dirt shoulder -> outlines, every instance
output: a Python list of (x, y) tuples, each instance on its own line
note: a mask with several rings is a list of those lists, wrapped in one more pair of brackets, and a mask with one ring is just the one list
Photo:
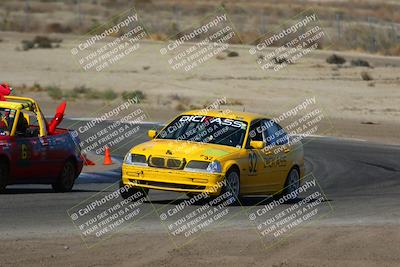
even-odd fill
[(266, 249), (262, 244), (257, 233), (253, 230), (234, 230), (206, 232), (198, 239), (181, 248), (174, 248), (166, 233), (133, 233), (120, 234), (92, 249), (86, 248), (79, 237), (75, 236), (60, 237), (56, 236), (33, 239), (1, 240), (0, 245), (0, 256), (2, 260), (2, 266), (19, 266), (23, 265), (38, 266), (189, 266), (203, 266), (207, 264), (222, 266), (388, 266), (397, 266), (400, 259), (400, 248), (398, 244), (400, 240), (400, 229), (399, 225), (365, 226), (311, 226), (302, 228), (284, 241), (270, 248)]

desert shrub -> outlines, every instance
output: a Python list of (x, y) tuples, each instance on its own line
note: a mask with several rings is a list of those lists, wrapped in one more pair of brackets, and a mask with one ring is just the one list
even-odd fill
[[(21, 41), (22, 45), (22, 50), (26, 51), (30, 49), (37, 48), (47, 48), (45, 49), (52, 48), (56, 48), (61, 46), (58, 44), (62, 42), (62, 39), (51, 39), (45, 36), (37, 36), (32, 40), (25, 40)], [(52, 44), (55, 43), (54, 45)]]
[(182, 103), (178, 103), (175, 107), (175, 110), (179, 111), (183, 111), (186, 110), (185, 104), (184, 106)]
[(277, 56), (279, 57), (274, 57), (273, 59), (276, 65), (277, 64), (281, 64), (288, 63), (288, 60), (283, 56)]
[(135, 98), (139, 98), (138, 99), (139, 102), (144, 99), (146, 98), (146, 96), (143, 92), (139, 90), (134, 90), (136, 91), (126, 91), (122, 92), (121, 96), (123, 100), (127, 100)]
[(228, 51), (227, 53), (227, 57), (238, 57), (239, 55), (239, 53), (234, 51)]
[(362, 80), (366, 81), (370, 81), (374, 79), (373, 78), (368, 72), (364, 71), (363, 72), (362, 70), (361, 75)]
[(71, 97), (78, 98), (83, 98), (89, 100), (95, 100), (102, 99), (111, 101), (111, 100), (117, 99), (118, 95), (115, 91), (111, 89), (107, 89), (103, 91), (95, 90), (84, 85), (79, 86), (75, 87), (69, 93)]
[(192, 104), (188, 107), (193, 110), (202, 109), (202, 107), (198, 105)]
[(53, 99), (61, 99), (63, 96), (62, 90), (57, 86), (51, 85), (53, 86), (50, 86), (46, 87), (47, 92), (49, 96)]
[(354, 66), (368, 67), (372, 67), (371, 66), (368, 61), (361, 59), (354, 59), (356, 60), (351, 60), (351, 65)]
[(238, 106), (242, 106), (243, 104), (244, 103), (239, 100), (235, 99), (232, 100), (229, 100), (228, 103), (228, 105)]
[(102, 98), (101, 92), (94, 90), (90, 89), (83, 94), (83, 95), (85, 99), (92, 100), (97, 100)]
[(172, 94), (170, 95), (169, 96), (169, 97), (171, 100), (180, 101), (182, 97), (178, 94)]
[(113, 100), (117, 98), (118, 96), (112, 89), (108, 89), (102, 92), (102, 98), (106, 100)]
[(51, 39), (45, 36), (36, 36), (33, 40), (34, 43), (38, 45), (36, 46), (39, 48), (52, 48), (52, 43)]
[(189, 106), (191, 101), (190, 98), (177, 94), (171, 94), (173, 95), (169, 95), (169, 97), (170, 99), (179, 103), (185, 106)]
[(42, 87), (40, 84), (36, 83), (34, 83), (33, 86), (30, 87), (30, 91), (37, 92), (42, 92), (47, 90), (47, 89)]
[[(227, 101), (220, 104), (222, 106), (228, 105), (229, 106), (242, 106), (243, 104), (244, 103), (239, 100), (235, 99), (228, 99)], [(206, 104), (204, 107), (205, 107), (208, 105)]]
[(68, 90), (63, 93), (63, 97), (69, 100), (74, 100), (78, 98), (79, 96), (77, 92), (73, 90)]
[(26, 51), (35, 47), (33, 46), (35, 45), (33, 41), (29, 40), (23, 40), (21, 41), (22, 45), (22, 50)]
[(386, 53), (387, 55), (396, 56), (400, 56), (400, 45), (396, 45), (388, 49)]
[(373, 52), (382, 52), (385, 54), (389, 54), (392, 49), (398, 45), (398, 41), (394, 36), (392, 29), (386, 29), (378, 27), (374, 27), (361, 25), (355, 25), (349, 27), (345, 29), (343, 38), (338, 41), (341, 41), (337, 44), (345, 49), (359, 49), (364, 51)]
[(177, 39), (180, 38), (180, 34), (179, 33), (180, 31), (179, 26), (176, 22), (172, 22), (170, 26), (169, 34), (174, 35), (176, 34), (178, 36), (175, 36)]
[(74, 89), (72, 90), (78, 94), (86, 94), (90, 92), (91, 91), (93, 90), (91, 88), (84, 86), (86, 85), (80, 85), (82, 86), (77, 86), (73, 88)]
[(150, 39), (157, 41), (164, 41), (168, 40), (168, 36), (164, 33), (159, 33), (160, 32), (156, 33), (153, 33), (149, 35)]
[(71, 27), (62, 25), (63, 24), (59, 23), (55, 22), (57, 23), (51, 23), (46, 26), (46, 31), (52, 33), (68, 33), (72, 32), (72, 31)]
[(334, 54), (330, 56), (326, 59), (326, 61), (327, 63), (332, 64), (336, 64), (340, 65), (345, 63), (347, 61), (344, 58), (335, 54)]

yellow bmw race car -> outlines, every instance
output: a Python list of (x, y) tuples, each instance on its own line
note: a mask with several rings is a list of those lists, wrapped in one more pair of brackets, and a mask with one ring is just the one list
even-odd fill
[(261, 115), (244, 112), (238, 112), (219, 110), (206, 111), (200, 109), (183, 113), (177, 117), (160, 131), (151, 130), (147, 133), (152, 140), (133, 147), (125, 157), (122, 166), (122, 177), (120, 186), (125, 188), (120, 192), (124, 198), (128, 198), (140, 191), (147, 194), (149, 189), (174, 191), (194, 195), (202, 193), (206, 193), (212, 196), (217, 196), (225, 192), (230, 192), (236, 199), (243, 195), (265, 195), (290, 194), (295, 197), (299, 187), (301, 178), (304, 174), (304, 162), (303, 147), (301, 142), (293, 142), (280, 125)]

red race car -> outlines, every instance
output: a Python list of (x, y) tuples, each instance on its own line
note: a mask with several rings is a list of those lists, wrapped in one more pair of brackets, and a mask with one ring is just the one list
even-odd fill
[(55, 127), (53, 121), (60, 120), (60, 115), (58, 112), (55, 119), (48, 125), (38, 105), (35, 100), (28, 98), (12, 96), (5, 96), (5, 101), (0, 101), (0, 192), (5, 190), (7, 185), (16, 184), (51, 184), (53, 188), (56, 192), (64, 192), (71, 191), (74, 184), (75, 180), (79, 175), (83, 166), (83, 158), (80, 151), (79, 140), (70, 130)]

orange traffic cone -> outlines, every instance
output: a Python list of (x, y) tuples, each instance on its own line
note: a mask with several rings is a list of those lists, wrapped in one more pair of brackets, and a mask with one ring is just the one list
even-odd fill
[(95, 162), (94, 162), (89, 159), (88, 159), (86, 154), (82, 154), (81, 156), (85, 166), (92, 166), (96, 165)]
[(105, 147), (105, 154), (104, 158), (103, 165), (109, 165), (113, 164), (110, 154), (110, 151), (108, 147)]

